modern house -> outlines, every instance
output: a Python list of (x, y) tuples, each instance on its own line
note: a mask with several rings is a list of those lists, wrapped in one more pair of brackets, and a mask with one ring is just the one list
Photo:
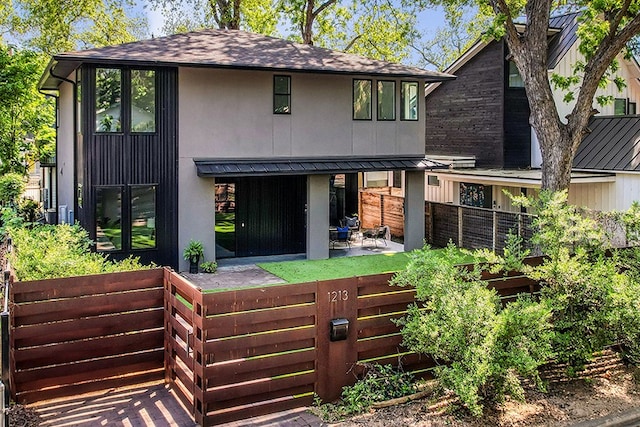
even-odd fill
[(207, 30), (120, 45), (54, 55), (41, 80), (40, 88), (58, 96), (57, 151), (54, 180), (59, 221), (77, 219), (96, 242), (96, 249), (120, 257), (135, 254), (143, 260), (184, 269), (187, 261), (179, 261), (181, 252), (191, 239), (203, 241), (207, 260), (225, 256), (246, 256), (303, 253), (311, 260), (329, 257), (329, 226), (354, 208), (360, 171), (405, 170), (406, 192), (405, 249), (421, 248), (424, 235), (424, 171), (436, 165), (424, 158), (425, 118), (421, 94), (426, 83), (450, 80), (452, 76), (239, 31)]
[[(503, 189), (513, 194), (533, 194), (540, 188), (541, 174), (541, 156), (535, 133), (529, 125), (529, 107), (522, 81), (514, 64), (508, 60), (508, 48), (503, 40), (486, 42), (481, 40), (476, 43), (445, 71), (457, 75), (456, 80), (428, 85), (426, 92), (426, 153), (429, 158), (449, 164), (451, 168), (428, 173), (426, 195), (428, 201), (483, 207), (507, 211), (515, 211)], [(609, 168), (610, 164), (602, 159), (586, 163), (586, 158), (593, 159), (593, 154), (580, 154), (594, 143), (604, 156), (602, 148), (614, 143), (616, 138), (599, 127), (589, 126), (595, 132), (586, 138), (590, 143), (582, 146), (576, 158), (569, 191), (569, 202), (598, 210), (626, 209), (632, 199), (640, 199), (640, 191), (630, 192), (629, 181), (635, 172), (626, 167), (622, 169)], [(571, 75), (571, 67), (580, 56), (577, 42), (578, 12), (552, 18), (550, 22), (548, 58), (549, 74)], [(618, 75), (628, 83), (621, 92), (612, 85), (598, 91), (597, 96), (608, 95), (615, 99), (613, 103), (603, 107), (594, 102), (594, 108), (600, 111), (600, 116), (613, 116), (627, 124), (635, 121), (636, 106), (640, 96), (640, 68), (635, 60), (627, 60), (620, 55)], [(564, 102), (562, 92), (556, 89), (554, 96), (561, 118), (569, 113), (574, 105)], [(616, 121), (607, 120), (608, 130), (615, 129), (625, 133), (629, 128), (611, 124)], [(604, 123), (599, 117), (594, 123)], [(640, 181), (634, 188), (640, 189)]]

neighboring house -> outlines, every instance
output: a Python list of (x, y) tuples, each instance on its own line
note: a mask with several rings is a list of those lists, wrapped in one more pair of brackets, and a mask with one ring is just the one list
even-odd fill
[(421, 247), (424, 235), (424, 170), (434, 165), (424, 159), (425, 113), (420, 99), (425, 83), (448, 80), (452, 76), (239, 31), (207, 30), (120, 45), (54, 55), (40, 83), (40, 89), (57, 93), (59, 114), (55, 183), (59, 222), (68, 219), (70, 211), (89, 232), (98, 249), (119, 257), (135, 254), (145, 260), (184, 269), (187, 261), (179, 261), (182, 250), (192, 238), (204, 242), (205, 258), (303, 253), (311, 260), (329, 257), (329, 226), (343, 214), (357, 211), (358, 172), (388, 170), (404, 170), (406, 192), (405, 249)]
[[(426, 154), (428, 158), (450, 164), (450, 169), (428, 173), (426, 191), (427, 201), (477, 206), (508, 211), (516, 211), (502, 190), (517, 194), (533, 194), (539, 190), (541, 179), (541, 154), (535, 135), (529, 124), (529, 107), (522, 81), (513, 63), (507, 60), (508, 50), (505, 41), (479, 41), (444, 72), (456, 74), (456, 80), (428, 85), (426, 92)], [(628, 170), (621, 171), (609, 168), (609, 164), (603, 161), (585, 166), (576, 160), (569, 193), (569, 202), (599, 210), (626, 209), (632, 199), (640, 199), (640, 192), (626, 191), (624, 199), (620, 193), (621, 188), (628, 188), (628, 177), (622, 180), (622, 172), (629, 174)], [(548, 60), (549, 74), (571, 75), (571, 66), (579, 56), (576, 31), (578, 14), (574, 13), (552, 18), (550, 22)], [(612, 83), (607, 89), (597, 91), (597, 95), (611, 95), (616, 102), (603, 107), (594, 103), (594, 107), (606, 116), (636, 114), (636, 104), (640, 98), (640, 69), (635, 60), (626, 60), (620, 55), (618, 59), (621, 65), (617, 74), (625, 79), (627, 87), (620, 93)], [(566, 116), (574, 105), (563, 102), (563, 92), (556, 90), (554, 96), (561, 117)], [(598, 140), (598, 146), (615, 140), (610, 134), (601, 133), (587, 137), (593, 139), (606, 134), (607, 140)], [(581, 158), (582, 147), (576, 159)]]

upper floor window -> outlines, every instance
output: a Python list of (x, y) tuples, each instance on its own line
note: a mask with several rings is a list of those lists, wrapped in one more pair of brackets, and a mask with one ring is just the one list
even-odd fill
[(509, 87), (514, 88), (524, 88), (524, 83), (515, 63), (513, 61), (509, 61), (509, 79), (508, 83)]
[(401, 101), (400, 120), (418, 120), (418, 82), (402, 82), (401, 87)]
[(353, 120), (371, 120), (372, 116), (372, 80), (353, 79)]
[(614, 103), (614, 115), (636, 115), (636, 102), (631, 102), (626, 98), (615, 98)]
[(291, 76), (276, 75), (274, 78), (274, 89), (273, 110), (274, 114), (291, 114)]
[(131, 70), (131, 119), (130, 132), (150, 132), (152, 133), (156, 131), (156, 120), (155, 71), (151, 70)]
[(388, 120), (390, 121), (395, 120), (395, 81), (377, 81), (377, 120)]
[(121, 115), (122, 107), (121, 103), (122, 83), (122, 72), (120, 69), (98, 68), (96, 71), (96, 132), (121, 132)]

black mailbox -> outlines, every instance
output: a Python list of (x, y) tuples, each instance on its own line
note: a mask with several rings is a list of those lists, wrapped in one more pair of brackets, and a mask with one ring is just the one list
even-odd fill
[(347, 339), (349, 322), (346, 318), (338, 318), (330, 320), (330, 341), (338, 341)]

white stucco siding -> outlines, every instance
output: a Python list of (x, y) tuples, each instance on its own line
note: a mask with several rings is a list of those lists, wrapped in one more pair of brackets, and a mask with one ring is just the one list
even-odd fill
[[(420, 111), (420, 119), (416, 121), (401, 121), (398, 115), (394, 121), (376, 121), (376, 108), (375, 79), (373, 79), (372, 120), (360, 121), (352, 119), (352, 93), (354, 76), (326, 75), (298, 73), (277, 73), (261, 71), (179, 68), (179, 126), (180, 158), (210, 157), (223, 158), (361, 156), (390, 155), (424, 155), (424, 111)], [(291, 75), (291, 115), (282, 115), (273, 113), (273, 74)], [(401, 79), (396, 79), (396, 110), (399, 114)]]
[[(57, 138), (56, 158), (57, 164), (57, 188), (58, 206), (67, 205), (67, 212), (74, 207), (75, 200), (74, 179), (74, 148), (76, 136), (74, 128), (74, 91), (72, 83), (62, 82), (59, 87), (59, 124)], [(75, 72), (67, 78), (71, 80), (75, 80)]]

